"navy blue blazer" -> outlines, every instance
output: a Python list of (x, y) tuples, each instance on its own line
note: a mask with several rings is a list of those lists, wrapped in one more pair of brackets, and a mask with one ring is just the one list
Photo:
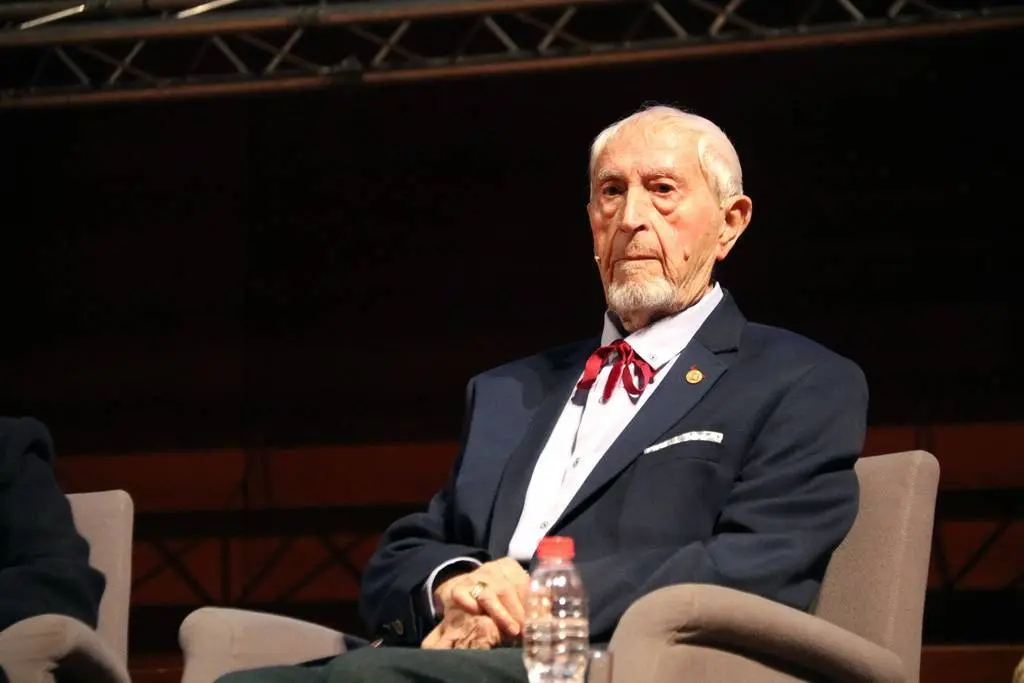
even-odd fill
[[(784, 330), (747, 322), (728, 292), (666, 375), (658, 378), (659, 387), (602, 458), (549, 534), (574, 537), (579, 569), (589, 597), (592, 639), (607, 642), (626, 607), (644, 594), (675, 583), (710, 583), (743, 590), (805, 610), (817, 595), (829, 557), (853, 524), (858, 504), (858, 483), (852, 467), (863, 449), (869, 391), (862, 371), (852, 362), (803, 337)], [(600, 342), (595, 338), (503, 365), (472, 378), (467, 389), (467, 413), (461, 447), (446, 487), (434, 497), (426, 511), (400, 519), (388, 529), (363, 574), (360, 609), (372, 632), (394, 644), (417, 645), (434, 626), (422, 593), (422, 584), (439, 564), (462, 555), (485, 561), (504, 556), (518, 521), (534, 465), (589, 356)], [(645, 449), (681, 433), (708, 430), (722, 433), (722, 441), (686, 441), (644, 454)], [(692, 367), (704, 373), (699, 383), (685, 381)]]

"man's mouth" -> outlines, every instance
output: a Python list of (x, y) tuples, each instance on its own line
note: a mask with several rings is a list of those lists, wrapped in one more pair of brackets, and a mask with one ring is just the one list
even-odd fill
[(624, 256), (616, 259), (615, 263), (624, 262), (635, 262), (650, 261), (659, 260), (654, 256)]

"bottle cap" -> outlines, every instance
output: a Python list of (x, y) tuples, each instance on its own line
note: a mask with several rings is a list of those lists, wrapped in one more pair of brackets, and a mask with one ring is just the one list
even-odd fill
[(575, 553), (573, 540), (571, 537), (559, 536), (542, 538), (537, 549), (537, 554), (540, 559), (573, 559)]

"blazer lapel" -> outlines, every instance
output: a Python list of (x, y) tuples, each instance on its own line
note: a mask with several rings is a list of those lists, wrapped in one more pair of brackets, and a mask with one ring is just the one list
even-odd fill
[[(684, 350), (665, 376), (657, 379), (661, 384), (623, 431), (604, 455), (568, 505), (554, 528), (563, 524), (580, 505), (628, 466), (650, 445), (687, 414), (716, 383), (728, 368), (729, 351), (736, 350), (745, 320), (727, 293), (723, 300)], [(690, 381), (696, 377), (686, 378), (692, 369), (701, 373), (699, 381)]]
[(547, 373), (538, 376), (536, 380), (542, 382), (541, 393), (543, 397), (534, 410), (524, 437), (506, 461), (491, 515), (490, 528), (487, 534), (489, 552), (494, 557), (500, 557), (505, 555), (521, 514), (530, 480), (537, 461), (583, 370), (586, 360), (600, 342), (596, 339), (579, 344), (553, 363), (554, 367)]

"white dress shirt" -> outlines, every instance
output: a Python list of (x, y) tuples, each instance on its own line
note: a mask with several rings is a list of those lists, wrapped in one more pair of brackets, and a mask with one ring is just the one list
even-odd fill
[[(607, 403), (603, 401), (603, 390), (613, 366), (609, 361), (601, 370), (596, 381), (589, 390), (577, 390), (566, 404), (537, 462), (528, 487), (521, 516), (509, 546), (509, 556), (522, 561), (530, 561), (541, 539), (562, 514), (594, 467), (658, 387), (660, 378), (665, 376), (679, 355), (724, 296), (718, 284), (693, 306), (631, 334), (625, 338), (636, 353), (654, 368), (655, 374), (651, 384), (637, 397), (630, 396), (619, 381)], [(607, 345), (623, 337), (607, 314), (600, 344)]]
[[(607, 362), (589, 390), (576, 390), (566, 403), (537, 461), (528, 487), (522, 512), (508, 549), (508, 556), (525, 562), (531, 559), (540, 541), (566, 508), (592, 470), (659, 385), (659, 378), (665, 376), (680, 354), (724, 296), (717, 282), (711, 291), (689, 308), (628, 335), (625, 339), (639, 356), (656, 370), (651, 384), (637, 397), (629, 396), (620, 380), (607, 403), (603, 401), (604, 388), (614, 363)], [(472, 558), (456, 558), (436, 568), (424, 586), (428, 593), (428, 601), (438, 617), (432, 595), (434, 579), (441, 570), (455, 563), (481, 564)], [(602, 347), (622, 338), (620, 330), (606, 313), (601, 341)]]

